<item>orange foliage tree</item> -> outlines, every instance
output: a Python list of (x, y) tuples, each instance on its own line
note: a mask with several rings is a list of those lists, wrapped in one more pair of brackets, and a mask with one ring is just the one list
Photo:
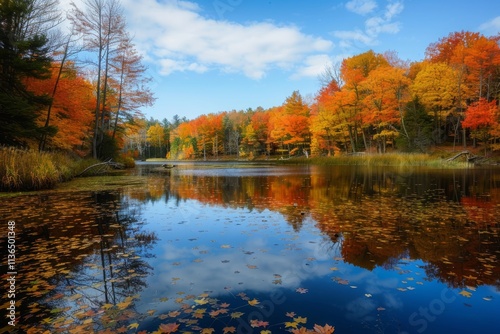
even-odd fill
[[(58, 79), (59, 65), (52, 68), (52, 74), (49, 79), (41, 80), (29, 80), (28, 85), (29, 89), (40, 94), (46, 94), (54, 97), (51, 106), (50, 125), (57, 128), (57, 132), (47, 140), (46, 147), (54, 149), (72, 150), (82, 156), (89, 152), (88, 141), (93, 118), (92, 113), (93, 106), (95, 102), (92, 85), (78, 73), (74, 67), (67, 67)], [(38, 122), (40, 126), (44, 126), (47, 121), (48, 114), (44, 113), (39, 117)], [(57, 90), (53, 90), (56, 84), (57, 79)]]
[[(465, 118), (461, 125), (465, 128), (468, 128), (472, 130), (472, 138), (482, 140), (485, 144), (485, 154), (487, 149), (489, 140), (495, 135), (499, 125), (497, 100), (493, 100), (489, 102), (485, 99), (480, 99), (479, 101), (472, 104), (467, 108)], [(497, 137), (492, 139), (498, 139)]]

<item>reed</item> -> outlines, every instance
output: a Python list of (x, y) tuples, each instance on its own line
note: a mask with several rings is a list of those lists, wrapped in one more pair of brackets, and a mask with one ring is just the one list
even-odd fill
[(53, 188), (57, 183), (71, 179), (89, 165), (95, 163), (95, 160), (81, 159), (74, 159), (64, 153), (41, 152), (30, 150), (25, 150), (9, 147), (0, 147), (0, 191), (18, 191), (48, 189)]
[(331, 157), (313, 157), (308, 159), (304, 157), (280, 161), (281, 163), (288, 164), (303, 164), (326, 165), (380, 166), (413, 167), (424, 166), (438, 168), (461, 168), (468, 167), (468, 163), (458, 161), (448, 162), (444, 159), (426, 154), (396, 153), (387, 153), (385, 154), (370, 154), (348, 155), (342, 155)]

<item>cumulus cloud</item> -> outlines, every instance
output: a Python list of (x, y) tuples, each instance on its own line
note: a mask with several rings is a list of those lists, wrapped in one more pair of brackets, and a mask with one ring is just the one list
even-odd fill
[(168, 0), (159, 2), (154, 0), (123, 0), (127, 21), (134, 36), (134, 40), (148, 61), (156, 62), (160, 67), (160, 73), (167, 75), (177, 71), (192, 71), (201, 73), (212, 70), (234, 73), (241, 73), (250, 78), (259, 79), (265, 76), (267, 71), (277, 68), (292, 71), (311, 56), (324, 53), (333, 47), (332, 42), (323, 38), (305, 34), (297, 27), (292, 25), (280, 25), (269, 22), (238, 23), (225, 20), (214, 20), (203, 15), (203, 9), (193, 2)]
[(371, 13), (377, 6), (376, 2), (372, 0), (352, 0), (348, 2), (347, 2), (345, 6), (348, 10), (357, 14), (364, 15)]
[(323, 73), (328, 66), (332, 66), (332, 62), (330, 56), (325, 54), (321, 54), (317, 55), (313, 55), (309, 56), (305, 59), (301, 68), (299, 68), (293, 78), (297, 79), (303, 77), (316, 77)]
[(487, 34), (495, 35), (496, 34), (500, 31), (500, 16), (497, 16), (491, 20), (480, 25), (479, 30), (484, 31), (486, 35)]
[[(346, 30), (338, 30), (333, 32), (333, 36), (340, 39), (339, 46), (346, 48), (350, 47), (354, 44), (359, 43), (370, 46), (376, 44), (380, 34), (397, 34), (400, 30), (400, 23), (394, 20), (403, 11), (404, 7), (403, 2), (390, 2), (382, 12), (367, 18), (364, 23), (364, 29)], [(354, 10), (346, 6), (346, 8), (358, 14), (367, 14), (372, 12), (375, 7), (374, 7), (369, 11)], [(370, 1), (354, 0), (350, 2), (357, 3), (359, 8), (362, 3), (368, 2)]]

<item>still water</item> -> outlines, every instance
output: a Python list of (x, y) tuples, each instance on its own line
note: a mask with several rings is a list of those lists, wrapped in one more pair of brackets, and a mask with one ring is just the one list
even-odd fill
[[(304, 333), (315, 328), (323, 333), (350, 333), (496, 333), (500, 325), (500, 169), (434, 170), (347, 167), (181, 164), (170, 171), (144, 163), (129, 175), (80, 179), (63, 185), (58, 190), (0, 198), (0, 216), (4, 230), (1, 241), (3, 250), (13, 241), (7, 238), (8, 222), (15, 227), (15, 262), (9, 263), (5, 254), (1, 261), (6, 293), (14, 285), (15, 293), (2, 301), (3, 333), (283, 333)], [(11, 303), (15, 302), (15, 327), (8, 325)]]

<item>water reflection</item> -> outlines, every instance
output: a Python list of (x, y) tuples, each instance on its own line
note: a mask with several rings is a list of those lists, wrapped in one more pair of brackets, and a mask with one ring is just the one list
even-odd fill
[[(498, 230), (499, 226), (500, 176), (492, 170), (429, 171), (371, 170), (356, 168), (347, 172), (342, 168), (298, 167), (293, 175), (275, 170), (270, 174), (264, 168), (257, 174), (253, 168), (250, 175), (228, 176), (225, 170), (194, 173), (183, 171), (169, 177), (169, 194), (181, 199), (195, 199), (203, 203), (226, 207), (241, 207), (260, 210), (267, 209), (281, 214), (295, 230), (299, 230), (307, 217), (312, 218), (320, 229), (331, 237), (335, 243), (342, 237), (342, 253), (347, 261), (370, 270), (377, 266), (390, 266), (391, 260), (406, 256), (422, 259), (434, 265), (433, 273), (454, 286), (465, 284), (498, 284), (499, 267), (489, 268), (487, 264), (496, 259), (499, 249)], [(475, 279), (468, 279), (467, 271), (474, 273)]]
[[(436, 331), (448, 330), (451, 322), (457, 322), (457, 331), (467, 328), (488, 332), (498, 320), (493, 314), (500, 301), (500, 239), (500, 172), (496, 170), (437, 171), (306, 166), (288, 167), (255, 166), (237, 169), (232, 166), (213, 166), (202, 168), (191, 164), (166, 171), (156, 166), (147, 166), (138, 170), (145, 183), (118, 187), (116, 191), (46, 192), (40, 195), (16, 197), (15, 201), (1, 199), (0, 218), (16, 220), (18, 232), (19, 293), (16, 297), (22, 333), (33, 327), (54, 333), (72, 330), (109, 332), (142, 330), (152, 332), (167, 324), (176, 324), (187, 331), (215, 328), (216, 332), (232, 329), (257, 333), (266, 328), (275, 332), (327, 323), (337, 326), (338, 332), (382, 332), (420, 331), (424, 324), (415, 305), (427, 305), (437, 299), (446, 307), (432, 323), (427, 320), (424, 325)], [(474, 314), (483, 324), (464, 322)], [(270, 325), (258, 327), (251, 314)], [(464, 303), (448, 302), (460, 298), (466, 299)], [(306, 316), (307, 324), (297, 321)]]
[[(95, 324), (88, 320), (97, 315), (101, 307), (108, 305), (116, 305), (125, 302), (145, 288), (145, 277), (151, 273), (152, 267), (143, 259), (153, 255), (149, 252), (157, 239), (155, 233), (143, 229), (137, 218), (140, 213), (126, 202), (122, 202), (120, 194), (115, 192), (78, 192), (61, 194), (48, 192), (38, 195), (17, 197), (15, 201), (2, 200), (1, 218), (16, 221), (16, 304), (18, 326), (14, 328), (4, 327), (4, 331), (21, 333), (38, 331), (63, 332), (67, 330), (88, 331), (94, 328), (105, 328), (106, 315), (94, 318), (103, 322)], [(119, 321), (113, 318), (112, 322), (117, 326)], [(1, 239), (3, 248), (5, 239)]]

